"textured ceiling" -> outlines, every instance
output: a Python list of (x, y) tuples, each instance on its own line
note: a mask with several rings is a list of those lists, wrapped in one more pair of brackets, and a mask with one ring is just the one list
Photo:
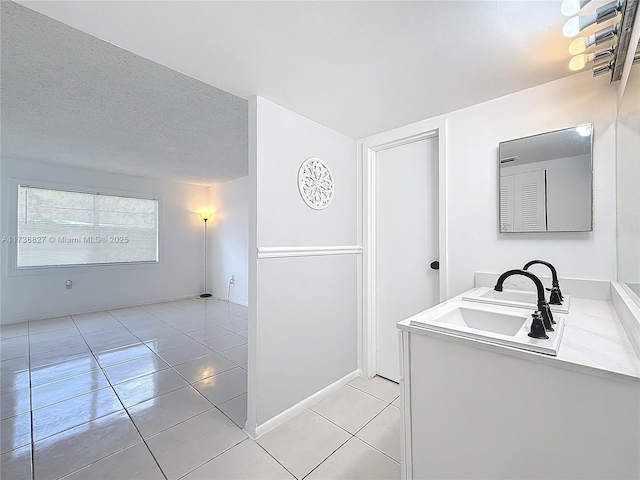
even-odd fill
[[(91, 34), (164, 65), (244, 98), (257, 94), (351, 137), (359, 138), (538, 85), (569, 75), (567, 46), (570, 42), (560, 34), (565, 19), (560, 12), (561, 0), (375, 1), (166, 1), (18, 1)], [(590, 11), (607, 1), (594, 0), (584, 10)]]
[(192, 183), (205, 184), (237, 178), (247, 174), (247, 101), (105, 42), (17, 4), (2, 1), (1, 88), (1, 139), (2, 155), (22, 159), (33, 159), (148, 177), (176, 179)]
[[(32, 154), (51, 152), (55, 161), (78, 162), (79, 152), (92, 158), (81, 160), (101, 168), (107, 165), (148, 176), (147, 170), (199, 182), (231, 178), (246, 171), (246, 144), (240, 152), (235, 140), (246, 135), (246, 102), (192, 80), (196, 79), (246, 99), (257, 94), (355, 139), (482, 102), (569, 75), (567, 47), (570, 41), (560, 34), (565, 19), (560, 13), (560, 0), (446, 1), (285, 1), (18, 1), (25, 6), (156, 63), (150, 62), (39, 16), (29, 17), (3, 0), (3, 94), (5, 90), (5, 36), (12, 53), (27, 52), (25, 59), (9, 59), (9, 87), (22, 95), (31, 112), (23, 113), (17, 100), (10, 106), (13, 146), (33, 141)], [(607, 0), (593, 0), (584, 10), (589, 13)], [(60, 139), (57, 149), (46, 143), (51, 138)], [(3, 151), (5, 140), (5, 107), (3, 98)], [(74, 131), (65, 131), (64, 125), (74, 125)]]

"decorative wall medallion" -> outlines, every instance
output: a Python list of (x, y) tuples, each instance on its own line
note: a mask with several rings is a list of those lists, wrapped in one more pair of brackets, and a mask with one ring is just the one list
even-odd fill
[(331, 203), (334, 192), (334, 183), (331, 171), (324, 161), (318, 158), (312, 157), (303, 162), (298, 173), (298, 186), (300, 194), (303, 200), (310, 208), (318, 210), (326, 208)]

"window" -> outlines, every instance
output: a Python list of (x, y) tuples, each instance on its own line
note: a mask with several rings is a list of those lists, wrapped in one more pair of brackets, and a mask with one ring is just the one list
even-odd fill
[(103, 264), (158, 261), (158, 200), (59, 190), (19, 185), (18, 190), (18, 228), (16, 238), (3, 240), (17, 243), (17, 268)]

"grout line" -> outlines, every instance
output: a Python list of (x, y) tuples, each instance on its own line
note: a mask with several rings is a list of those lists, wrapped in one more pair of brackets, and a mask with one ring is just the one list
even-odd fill
[(349, 435), (353, 436), (356, 435), (352, 433), (347, 430), (346, 429), (327, 417), (311, 408), (313, 405), (309, 407), (306, 408), (309, 410), (318, 415), (332, 424), (339, 428), (345, 432)]
[(371, 393), (352, 385), (349, 383), (345, 384), (359, 391), (375, 398), (379, 400), (384, 402), (391, 403), (397, 399), (399, 395), (389, 402), (385, 399), (379, 397)]
[[(114, 385), (106, 374), (103, 367), (98, 362), (94, 352), (92, 350), (92, 354), (95, 360), (107, 381), (113, 393), (118, 400), (131, 423), (136, 430), (140, 438), (147, 448), (163, 476), (167, 480), (168, 478), (147, 443), (146, 440), (133, 420), (129, 412), (123, 403), (119, 395), (115, 390), (113, 386)], [(90, 463), (89, 465), (96, 463), (106, 457), (102, 457), (95, 462)], [(123, 449), (113, 453), (117, 453), (125, 449)]]
[[(231, 423), (235, 426), (239, 428), (235, 422), (223, 412), (211, 401), (201, 392), (192, 384), (196, 383), (211, 377), (207, 377), (204, 379), (200, 379), (194, 382), (193, 383), (179, 372), (175, 367), (181, 365), (185, 364), (184, 363), (188, 363), (199, 358), (203, 358), (204, 357), (199, 357), (188, 361), (181, 364), (175, 365), (169, 365), (169, 369), (170, 368), (177, 374), (187, 382), (187, 386), (191, 387), (192, 388), (202, 397), (208, 402), (212, 405), (212, 408), (199, 413), (188, 418), (168, 428), (154, 434), (151, 438), (163, 432), (167, 431), (167, 430), (187, 421), (199, 415), (204, 413), (209, 412), (214, 409), (218, 411), (220, 413), (226, 418), (228, 418)], [(240, 442), (230, 447), (229, 448), (210, 459), (206, 462), (201, 465), (198, 466), (191, 471), (193, 471), (201, 467), (207, 463), (211, 461), (237, 445), (243, 441), (247, 440), (245, 439)], [(181, 334), (185, 335), (194, 340), (198, 343), (204, 346), (210, 350), (213, 352), (211, 353), (218, 353), (206, 345), (203, 344), (194, 338), (187, 334), (193, 332), (184, 332), (180, 331)], [(230, 369), (226, 370), (224, 370), (212, 376), (216, 376), (217, 375), (232, 370)], [(228, 400), (227, 401), (233, 400), (233, 399), (245, 394), (246, 392), (244, 393), (239, 395)], [(213, 322), (209, 322), (205, 317), (204, 320), (207, 323), (211, 323)], [(161, 318), (155, 317), (159, 320), (164, 322), (165, 323)], [(187, 475), (192, 472), (188, 472), (184, 475)], [(162, 358), (158, 353), (155, 354)], [(153, 452), (149, 449), (152, 454), (153, 456)], [(218, 328), (223, 328), (225, 331), (224, 327), (220, 327)], [(217, 327), (218, 325), (213, 324)], [(185, 387), (181, 387), (179, 388), (183, 388)], [(165, 393), (169, 393), (171, 392), (167, 392)], [(155, 456), (154, 454), (154, 458), (155, 460)], [(156, 463), (158, 463), (157, 461), (156, 459)], [(236, 362), (231, 362), (234, 363)], [(146, 440), (145, 443), (146, 445)]]
[(368, 446), (387, 457), (391, 460), (399, 465), (400, 465), (400, 462), (389, 455), (383, 451), (373, 445), (372, 445), (361, 438), (356, 436), (353, 436)]
[[(111, 379), (106, 374), (104, 369), (146, 356), (136, 357), (112, 364), (103, 366), (98, 361), (98, 355), (102, 353), (119, 349), (123, 349), (131, 345), (124, 345), (118, 346), (105, 350), (96, 353), (89, 345), (86, 340), (85, 335), (100, 333), (121, 327), (115, 327), (102, 330), (97, 330), (83, 333), (78, 326), (73, 316), (69, 316), (75, 327), (83, 343), (77, 344), (80, 345), (84, 344), (87, 348), (89, 353), (85, 356), (90, 356), (95, 362), (98, 367), (87, 372), (78, 373), (53, 380), (42, 384), (45, 385), (53, 383), (77, 376), (87, 374), (99, 369), (107, 381), (108, 385), (102, 388), (83, 393), (55, 403), (41, 407), (43, 408), (91, 393), (108, 388), (112, 391), (129, 419), (136, 430), (142, 441), (111, 453), (72, 472), (67, 473), (65, 476), (70, 475), (80, 470), (88, 467), (104, 459), (123, 451), (140, 443), (144, 443), (166, 480), (167, 477), (154, 454), (147, 443), (147, 439), (142, 434), (127, 409), (144, 402), (140, 402), (129, 407), (125, 407), (120, 397), (114, 387), (116, 385), (145, 376), (154, 374), (165, 369), (158, 370), (131, 378), (122, 382), (113, 383)], [(35, 479), (34, 429), (33, 418), (33, 405), (31, 375), (32, 374), (31, 359), (30, 324), (27, 320), (27, 339), (28, 343), (29, 381), (29, 389), (31, 426), (31, 442), (30, 446), (31, 456), (31, 478)], [(165, 431), (189, 420), (196, 416), (215, 409), (219, 412), (232, 423), (234, 427), (241, 429), (232, 419), (223, 412), (196, 388), (194, 387), (191, 381), (182, 375), (171, 365), (166, 362), (168, 366), (166, 369), (171, 368), (176, 373), (187, 382), (187, 385), (182, 386), (164, 393), (163, 395), (173, 392), (181, 388), (188, 386), (192, 388), (210, 404), (211, 404), (211, 408), (190, 417), (178, 423), (156, 433), (149, 438), (151, 438)], [(228, 371), (234, 368), (242, 368), (242, 366), (225, 357), (212, 349), (207, 345), (206, 345), (187, 334), (193, 332), (184, 332), (175, 327), (154, 314), (138, 307), (143, 312), (150, 315), (156, 320), (176, 330), (176, 335), (179, 334), (185, 335), (199, 343), (218, 355), (235, 365), (235, 366), (229, 369), (218, 372), (218, 374)], [(150, 348), (145, 341), (144, 341), (124, 324), (108, 310), (104, 310), (109, 316), (117, 322), (127, 331), (139, 340), (151, 353), (164, 361), (161, 356)], [(197, 316), (207, 324), (221, 328), (224, 330), (228, 330), (229, 334), (238, 334), (212, 322), (207, 317), (202, 317), (179, 307), (175, 307), (179, 310), (181, 310), (187, 314)], [(84, 357), (84, 354), (77, 354), (81, 357), (65, 359), (59, 362), (55, 362), (46, 365), (42, 365), (42, 367), (64, 362), (68, 360), (73, 360)], [(100, 418), (117, 413), (121, 411), (117, 411), (93, 419), (81, 425), (92, 422)], [(210, 461), (247, 439), (244, 439), (218, 455), (209, 460)], [(225, 403), (246, 394), (246, 392), (220, 403)], [(46, 353), (56, 351), (61, 351), (65, 348), (53, 350), (41, 353)], [(232, 315), (227, 306), (226, 315)], [(64, 430), (65, 431), (81, 426), (77, 425)], [(58, 432), (46, 438), (49, 438), (63, 432)], [(38, 333), (48, 333), (48, 331), (43, 332), (34, 332), (34, 335)], [(196, 383), (204, 379), (201, 379), (193, 383)], [(197, 358), (184, 363), (199, 359)], [(241, 321), (244, 318), (239, 317)], [(100, 318), (97, 318), (99, 324)], [(106, 316), (103, 318), (110, 318)]]
[(257, 441), (256, 440), (248, 439), (251, 441), (255, 443), (272, 458), (280, 465), (289, 473), (290, 473), (292, 477), (297, 479), (296, 475), (295, 475), (283, 464), (274, 456), (264, 447)]
[(166, 480), (168, 480), (168, 476), (167, 475), (162, 468), (157, 459), (156, 456), (149, 446), (145, 438), (142, 436), (137, 427), (129, 415), (129, 412), (125, 409), (132, 423), (136, 429), (147, 449), (155, 462), (159, 470)]
[(317, 469), (339, 450), (348, 442), (353, 439), (356, 435), (348, 434), (351, 435), (347, 440), (342, 443), (332, 452), (309, 472), (300, 479), (298, 480), (302, 480), (307, 477), (312, 474), (311, 473)]
[[(131, 417), (128, 411), (124, 406), (120, 397), (117, 393), (113, 387), (113, 384), (106, 374), (103, 367), (100, 364), (97, 359), (96, 354), (87, 343), (87, 347), (88, 347), (94, 360), (98, 366), (103, 375), (106, 379), (109, 385), (109, 387), (120, 404), (123, 410), (127, 415), (131, 423), (138, 433), (139, 436), (151, 454), (158, 467), (166, 480), (168, 478), (157, 461), (153, 453), (146, 442), (145, 439), (140, 432), (137, 426)], [(134, 445), (131, 445), (105, 456), (98, 459), (94, 462), (89, 463), (81, 468), (85, 468), (98, 462), (103, 459), (107, 457), (125, 450), (125, 449)], [(86, 344), (86, 340), (81, 331), (81, 335)], [(97, 419), (93, 419), (84, 423), (89, 423)], [(66, 475), (68, 475), (75, 472), (71, 472)], [(75, 320), (72, 319), (75, 325)], [(120, 323), (118, 319), (115, 320)], [(111, 412), (114, 413), (120, 413), (118, 412)], [(103, 416), (98, 418), (103, 418)], [(81, 469), (75, 470), (77, 471)]]
[(199, 465), (197, 467), (181, 476), (178, 480), (182, 479), (183, 478), (210, 462), (219, 457), (230, 450), (244, 442), (251, 439), (249, 439), (248, 437), (233, 445), (216, 455), (214, 457)]
[(354, 433), (350, 432), (343, 427), (321, 413), (316, 411), (312, 409), (312, 406), (307, 408), (312, 411), (347, 433), (353, 437), (355, 437), (388, 457), (394, 461), (400, 463), (384, 452), (375, 447), (376, 446), (371, 445), (364, 440), (357, 436), (360, 432), (376, 418), (382, 414), (386, 410), (390, 407), (395, 408), (399, 408), (392, 405), (395, 400), (395, 398), (392, 402), (388, 402), (386, 406), (379, 412)]
[(31, 375), (32, 371), (31, 364), (31, 351), (30, 332), (31, 328), (29, 322), (27, 325), (27, 332), (28, 350), (29, 356), (28, 360), (29, 382), (29, 397), (30, 419), (30, 436), (31, 470), (31, 476), (32, 480), (35, 480), (35, 456), (34, 433), (33, 410), (33, 400), (32, 396)]
[[(166, 431), (191, 419), (197, 416), (210, 411), (216, 407), (205, 397), (205, 399), (211, 404), (211, 408), (208, 408), (176, 423), (153, 434), (148, 437), (150, 439)], [(139, 430), (128, 409), (138, 405), (145, 402), (141, 402), (137, 404), (130, 407), (123, 407), (124, 411), (126, 412), (143, 441), (147, 446), (146, 439)], [(176, 391), (182, 388), (188, 387), (192, 385), (187, 385), (163, 394), (144, 401), (152, 400), (156, 399), (160, 397)], [(122, 401), (116, 392), (115, 393), (122, 405)], [(152, 450), (149, 448), (150, 452)]]
[[(226, 417), (227, 418), (244, 433), (243, 428), (244, 427), (239, 426), (232, 418), (219, 408), (219, 406), (215, 406), (216, 409), (220, 411), (220, 413)], [(223, 403), (219, 405), (221, 405), (228, 402), (233, 400), (243, 395), (246, 395), (246, 393), (239, 395)]]
[[(95, 464), (107, 458), (111, 457), (124, 451), (135, 446), (142, 444), (145, 441), (139, 441), (129, 446), (122, 448), (111, 453), (91, 463), (71, 472), (65, 474), (61, 477), (59, 477), (59, 480), (63, 480), (74, 474)], [(164, 476), (164, 472), (160, 469), (161, 472)], [(165, 475), (165, 480), (167, 480), (167, 478)], [(153, 458), (153, 453), (152, 456)], [(155, 461), (155, 456), (154, 459)]]
[(354, 434), (352, 434), (333, 422), (329, 419), (323, 416), (326, 419), (335, 425), (347, 432), (351, 436), (343, 443), (326, 458), (317, 465), (308, 474), (303, 477), (303, 479), (309, 476), (314, 471), (324, 463), (334, 454), (343, 447), (346, 443), (355, 438), (369, 446), (378, 452), (384, 455), (394, 462), (400, 465), (400, 462), (396, 460), (392, 457), (374, 446), (368, 443), (356, 435), (361, 431), (385, 410), (391, 406), (390, 402), (383, 410), (376, 415), (368, 422)]
[(398, 408), (393, 406), (390, 402), (382, 411), (373, 418), (359, 430), (353, 435), (361, 441), (366, 444), (388, 457), (395, 462), (399, 464), (400, 462), (389, 455), (375, 446), (370, 444), (365, 440), (359, 437), (358, 436), (358, 432), (359, 433), (376, 418), (389, 408)]
[(354, 436), (357, 436), (358, 432), (359, 433), (375, 419), (379, 416), (388, 408), (390, 404), (387, 405), (364, 425), (354, 433)]
[[(45, 405), (41, 406), (37, 408), (33, 408), (33, 403), (31, 407), (32, 412), (41, 410), (76, 398), (103, 390), (110, 387), (112, 385), (106, 385), (106, 386), (78, 394), (74, 394), (73, 396)], [(57, 383), (57, 381), (56, 381), (36, 386), (35, 388), (39, 388), (41, 386), (49, 385), (52, 383)], [(65, 377), (59, 381), (63, 381), (75, 377)], [(77, 376), (85, 375), (93, 372), (85, 372), (78, 375)], [(100, 416), (96, 418), (101, 418)], [(69, 428), (74, 428), (73, 426)], [(110, 414), (106, 414), (105, 416)]]

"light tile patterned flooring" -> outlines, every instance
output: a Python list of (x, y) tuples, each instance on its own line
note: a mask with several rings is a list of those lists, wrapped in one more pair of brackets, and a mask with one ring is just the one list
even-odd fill
[(377, 377), (366, 381), (360, 377), (254, 442), (241, 430), (246, 420), (247, 307), (215, 300), (192, 299), (1, 326), (0, 363), (0, 476), (3, 480), (24, 479), (231, 479), (235, 478), (392, 479), (400, 477), (400, 412), (398, 406), (398, 385)]

